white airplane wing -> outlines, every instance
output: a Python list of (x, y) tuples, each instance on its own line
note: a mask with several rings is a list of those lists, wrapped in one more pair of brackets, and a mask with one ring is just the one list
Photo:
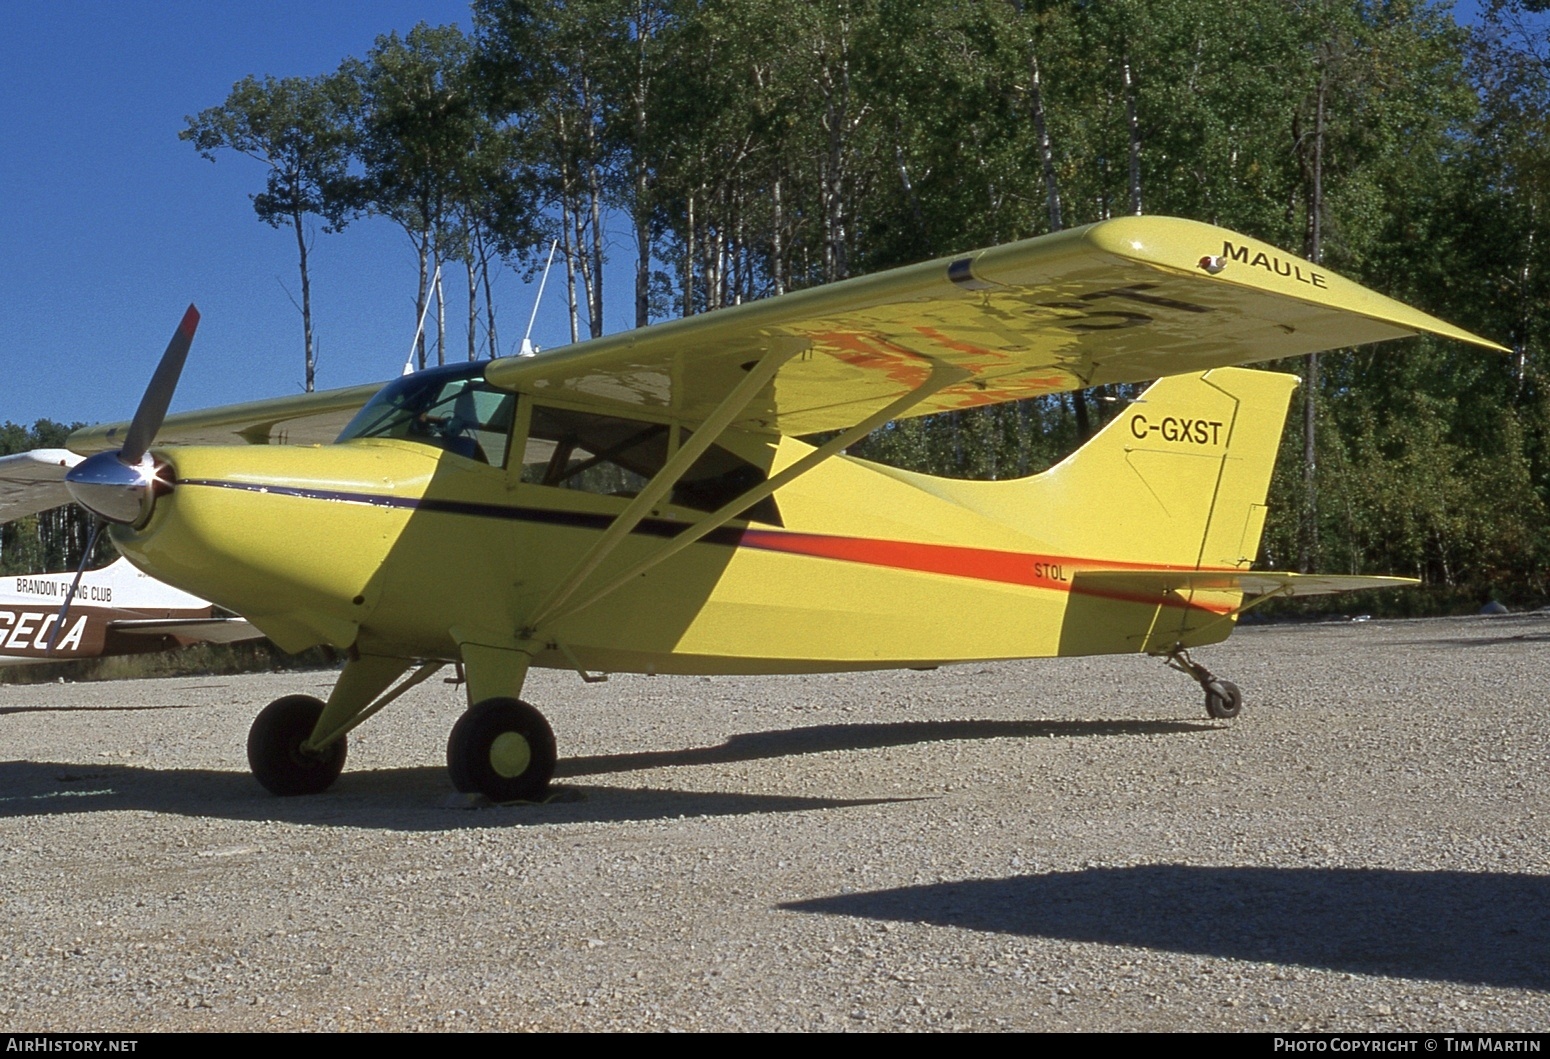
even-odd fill
[(107, 626), (110, 631), (129, 635), (172, 636), (184, 640), (217, 643), (233, 643), (264, 638), (264, 634), (244, 619), (211, 617), (206, 618), (143, 619), (111, 621)]
[(6, 522), (69, 503), (73, 500), (64, 483), (65, 474), (84, 458), (66, 449), (40, 449), (0, 458), (0, 522)]

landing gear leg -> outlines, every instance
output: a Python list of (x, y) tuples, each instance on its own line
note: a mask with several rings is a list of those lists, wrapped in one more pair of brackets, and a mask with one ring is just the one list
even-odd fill
[(256, 719), (249, 733), (248, 756), (255, 779), (272, 793), (283, 796), (318, 793), (328, 788), (340, 774), (346, 757), (346, 733), (441, 667), (439, 662), (426, 663), (389, 692), (388, 687), (412, 665), (408, 660), (355, 655), (347, 664), (326, 703), (306, 695), (287, 696), (270, 704)]
[(1169, 666), (1194, 678), (1201, 686), (1205, 694), (1205, 707), (1208, 715), (1214, 719), (1233, 719), (1240, 713), (1243, 705), (1243, 695), (1240, 688), (1233, 682), (1216, 677), (1203, 665), (1193, 660), (1182, 646), (1175, 646), (1166, 656), (1166, 662)]

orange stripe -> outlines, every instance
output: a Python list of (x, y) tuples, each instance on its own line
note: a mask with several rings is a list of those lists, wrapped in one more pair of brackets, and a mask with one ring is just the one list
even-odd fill
[(1223, 614), (1233, 610), (1232, 606), (1187, 604), (1171, 595), (1159, 598), (1112, 590), (1081, 587), (1073, 589), (1071, 578), (1079, 572), (1094, 570), (1121, 571), (1238, 572), (1232, 568), (1202, 568), (1165, 564), (1146, 564), (900, 541), (749, 529), (744, 531), (739, 545), (764, 550), (899, 569), (990, 581), (1148, 604), (1187, 605)]

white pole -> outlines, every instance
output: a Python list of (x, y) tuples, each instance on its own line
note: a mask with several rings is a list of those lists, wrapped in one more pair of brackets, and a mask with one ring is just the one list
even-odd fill
[(540, 284), (527, 328), (519, 348), (518, 356), (535, 356), (536, 352), (531, 344), (530, 337), (542, 297), (557, 246), (558, 239), (552, 241), (545, 268), (542, 274)]
[(420, 314), (416, 331), (411, 341), (409, 353), (403, 368), (401, 375), (408, 375), (415, 372), (415, 363), (416, 347), (424, 328), (425, 320), (431, 301), (429, 294), (435, 288), (440, 276), (441, 266), (438, 264), (433, 275), (431, 283), (428, 289), (425, 303)]

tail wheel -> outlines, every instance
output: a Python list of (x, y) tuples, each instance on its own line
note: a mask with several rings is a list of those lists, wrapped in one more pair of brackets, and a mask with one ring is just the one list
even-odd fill
[(311, 735), (324, 709), (324, 702), (310, 696), (294, 695), (275, 700), (259, 713), (250, 730), (247, 747), (250, 768), (259, 783), (273, 794), (284, 796), (319, 793), (330, 787), (342, 771), (347, 751), (346, 739), (342, 736), (316, 753), (301, 747)]
[(1240, 714), (1243, 703), (1243, 695), (1240, 688), (1235, 683), (1226, 680), (1214, 679), (1205, 685), (1205, 704), (1208, 715), (1216, 719), (1232, 719)]
[(491, 698), (478, 703), (465, 712), (453, 728), (448, 741), (448, 767), (454, 786), (461, 792), (482, 794), (496, 802), (537, 800), (543, 796), (554, 773), (557, 758), (554, 734), (544, 716), (528, 703), (512, 698)]

